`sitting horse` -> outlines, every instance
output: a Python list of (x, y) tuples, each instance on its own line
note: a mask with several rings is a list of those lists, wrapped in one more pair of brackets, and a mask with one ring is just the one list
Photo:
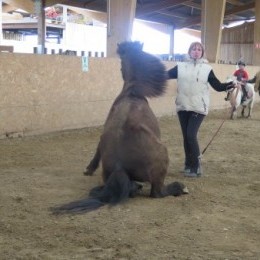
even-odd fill
[(121, 71), (124, 84), (120, 94), (116, 98), (110, 110), (94, 157), (86, 168), (85, 175), (93, 175), (94, 171), (98, 168), (100, 160), (102, 163), (102, 174), (104, 185), (96, 187), (90, 191), (88, 198), (67, 204), (54, 209), (54, 213), (78, 212), (76, 213), (88, 212), (105, 205), (115, 205), (124, 202), (129, 198), (135, 196), (143, 186), (137, 182), (149, 182), (151, 185), (150, 196), (154, 198), (159, 198), (171, 195), (176, 196), (183, 194), (188, 193), (187, 189), (182, 183), (176, 182), (167, 185), (163, 185), (167, 172), (169, 160), (167, 150), (160, 140), (160, 131), (157, 119), (150, 107), (147, 98), (156, 97), (162, 95), (165, 91), (167, 76), (166, 71), (164, 66), (158, 58), (141, 50), (143, 45), (138, 42), (124, 42), (118, 45), (117, 52), (121, 60)]
[[(247, 83), (244, 86), (247, 93), (245, 100), (242, 100), (243, 93), (241, 83), (237, 82), (237, 87), (229, 90), (230, 94), (231, 114), (230, 118), (233, 119), (237, 118), (237, 111), (240, 105), (242, 106), (241, 116), (244, 117), (245, 117), (245, 109), (248, 108), (248, 111), (247, 118), (251, 118), (252, 109), (254, 104), (255, 96), (254, 88), (253, 84)], [(229, 77), (227, 82), (229, 82), (233, 81), (233, 79)]]

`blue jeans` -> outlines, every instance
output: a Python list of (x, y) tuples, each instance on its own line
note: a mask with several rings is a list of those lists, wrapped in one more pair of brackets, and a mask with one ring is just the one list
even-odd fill
[(179, 111), (178, 114), (179, 121), (180, 123), (183, 136), (183, 141), (185, 156), (185, 167), (190, 168), (192, 172), (197, 172), (197, 170), (199, 166), (199, 162), (200, 150), (198, 142), (197, 135), (199, 128), (205, 116), (205, 115), (193, 112), (194, 111)]

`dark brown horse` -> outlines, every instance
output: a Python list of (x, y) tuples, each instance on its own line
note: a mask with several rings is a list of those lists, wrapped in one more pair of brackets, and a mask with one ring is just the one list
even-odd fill
[(87, 167), (84, 175), (92, 175), (99, 165), (100, 160), (102, 163), (104, 185), (92, 189), (89, 195), (89, 198), (67, 204), (53, 210), (58, 213), (63, 212), (88, 212), (98, 208), (106, 204), (114, 205), (122, 202), (135, 195), (142, 186), (136, 182), (149, 182), (151, 186), (150, 196), (154, 198), (164, 197), (170, 195), (177, 196), (188, 192), (183, 183), (175, 182), (165, 186), (164, 181), (167, 172), (169, 159), (166, 147), (161, 142), (158, 122), (148, 103), (147, 98), (159, 96), (164, 93), (167, 78), (165, 68), (158, 58), (142, 51), (142, 45), (138, 42), (124, 42), (118, 45), (117, 52), (121, 60), (121, 69), (124, 82), (123, 89), (114, 102), (104, 125), (104, 130), (97, 148), (95, 156)]

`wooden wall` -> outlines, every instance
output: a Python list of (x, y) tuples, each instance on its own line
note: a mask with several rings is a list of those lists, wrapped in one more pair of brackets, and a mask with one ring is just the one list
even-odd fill
[[(117, 58), (89, 58), (89, 72), (82, 71), (81, 57), (56, 55), (40, 55), (26, 54), (0, 53), (0, 91), (1, 95), (0, 102), (0, 138), (21, 136), (38, 134), (69, 129), (74, 129), (100, 125), (103, 124), (112, 103), (121, 90), (123, 83), (120, 70), (120, 60)], [(171, 79), (168, 83), (168, 88), (167, 92), (164, 96), (150, 101), (153, 110), (158, 117), (166, 115), (175, 115), (175, 107), (174, 103), (176, 92), (176, 81)], [(227, 65), (213, 64), (214, 71), (221, 81), (225, 81), (226, 77), (232, 74), (235, 69), (235, 65)], [(211, 105), (211, 109), (227, 108), (229, 105), (224, 101), (225, 93), (219, 93), (212, 90)], [(259, 67), (252, 67), (248, 66), (247, 68), (252, 78)], [(175, 62), (164, 62), (168, 69), (174, 66)]]
[(229, 64), (236, 64), (239, 60), (243, 60), (246, 64), (251, 65), (253, 64), (253, 57), (255, 49), (254, 40), (254, 22), (247, 23), (247, 22), (241, 25), (231, 28), (226, 28), (222, 30), (222, 37), (220, 49), (220, 53), (219, 62)]

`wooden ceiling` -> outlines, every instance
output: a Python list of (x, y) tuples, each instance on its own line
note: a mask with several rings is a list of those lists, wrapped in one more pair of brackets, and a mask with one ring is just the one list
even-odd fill
[[(136, 13), (136, 18), (138, 19), (171, 25), (176, 29), (187, 28), (196, 29), (200, 30), (202, 0), (137, 0)], [(255, 14), (254, 10), (255, 2), (260, 0), (226, 0), (226, 7), (223, 25), (228, 25), (233, 22), (250, 20), (255, 18)], [(107, 11), (107, 0), (46, 0), (46, 6), (50, 6), (56, 4), (62, 4), (96, 11), (105, 12)], [(11, 11), (13, 4), (18, 5), (25, 5), (29, 3), (33, 4), (33, 0), (2, 0), (4, 4), (4, 9), (8, 10), (8, 7)], [(23, 9), (23, 6), (19, 7)]]

